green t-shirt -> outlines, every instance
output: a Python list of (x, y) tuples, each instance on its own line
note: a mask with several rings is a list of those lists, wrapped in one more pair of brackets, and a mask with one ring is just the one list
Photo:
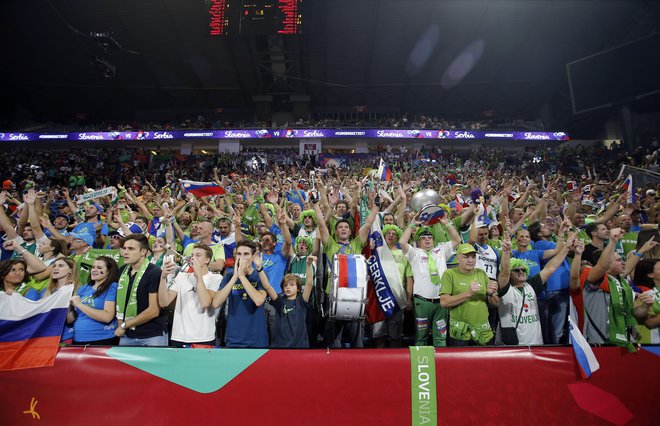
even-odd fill
[(620, 244), (624, 258), (632, 251), (635, 250), (637, 244), (638, 232), (629, 232), (624, 234), (620, 240), (617, 246), (617, 250)]
[[(451, 238), (446, 226), (439, 222), (431, 226), (431, 232), (434, 238), (434, 244), (437, 244), (451, 241)], [(457, 230), (463, 241), (467, 241), (467, 234), (464, 235), (464, 232), (470, 232), (466, 231), (463, 232), (460, 230), (463, 217), (459, 216), (451, 220), (455, 229)]]
[(472, 327), (478, 326), (488, 322), (487, 287), (489, 280), (487, 275), (483, 270), (476, 268), (469, 274), (461, 273), (458, 268), (447, 269), (443, 274), (441, 281), (441, 289), (440, 294), (459, 295), (468, 291), (472, 282), (476, 281), (480, 283), (480, 290), (462, 303), (450, 309), (450, 316), (452, 320), (465, 322)]
[(487, 244), (495, 249), (500, 252), (501, 252), (501, 240), (497, 239), (489, 239), (487, 242)]
[(413, 276), (412, 270), (409, 261), (403, 253), (401, 249), (395, 249), (391, 250), (392, 254), (397, 264), (398, 269), (401, 277), (401, 282), (405, 290), (406, 287), (406, 278)]

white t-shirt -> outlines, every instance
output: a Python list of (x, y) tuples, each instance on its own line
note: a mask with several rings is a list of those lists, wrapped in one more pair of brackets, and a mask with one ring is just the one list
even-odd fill
[[(214, 341), (216, 328), (215, 323), (218, 310), (211, 307), (204, 309), (201, 306), (196, 290), (197, 285), (194, 273), (185, 273), (181, 272), (176, 276), (172, 285), (169, 290), (177, 292), (172, 330), (172, 340), (188, 343)], [(222, 279), (222, 275), (209, 272), (203, 277), (204, 283), (207, 289), (213, 291), (218, 291)]]
[(435, 259), (438, 271), (438, 285), (432, 284), (428, 263), (428, 255), (426, 251), (422, 249), (409, 246), (406, 256), (412, 269), (414, 282), (413, 293), (419, 296), (429, 299), (438, 299), (441, 288), (440, 280), (446, 268), (446, 259), (450, 258), (454, 253), (452, 242), (441, 243), (431, 249), (430, 253)]
[[(543, 345), (543, 339), (539, 316), (536, 294), (533, 287), (527, 283), (524, 283), (522, 290), (509, 285), (505, 294), (500, 296), (500, 303), (498, 308), (501, 327), (515, 327), (520, 312), (520, 317), (517, 330), (519, 345)], [(523, 302), (523, 292), (525, 293), (523, 309), (521, 313), (521, 306)]]

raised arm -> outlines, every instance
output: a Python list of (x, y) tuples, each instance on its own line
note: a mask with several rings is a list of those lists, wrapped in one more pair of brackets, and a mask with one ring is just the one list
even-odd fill
[(569, 286), (572, 291), (576, 291), (580, 289), (580, 275), (581, 271), (582, 255), (584, 251), (585, 247), (584, 242), (578, 239), (576, 239), (573, 246), (574, 257), (571, 266), (569, 280)]
[(282, 247), (282, 255), (286, 258), (292, 257), (295, 253), (294, 252), (292, 241), (292, 237), (287, 223), (287, 213), (282, 209), (278, 209), (277, 215), (278, 225), (282, 233), (284, 241)]
[[(366, 244), (370, 235), (370, 231), (375, 219), (379, 212), (379, 208), (374, 201), (375, 196), (376, 192), (372, 192), (369, 196), (369, 201), (371, 205), (371, 209), (370, 213), (367, 217), (364, 224), (360, 228), (358, 234), (362, 243), (362, 244)], [(359, 216), (355, 218), (359, 221)]]
[(622, 274), (625, 277), (631, 274), (634, 270), (639, 261), (643, 258), (645, 254), (652, 250), (659, 243), (654, 240), (655, 236), (653, 236), (638, 250), (633, 251), (631, 256), (629, 256), (626, 262), (626, 266)]
[(32, 275), (40, 273), (46, 270), (47, 266), (39, 259), (34, 255), (20, 245), (15, 240), (7, 240), (4, 244), (4, 248), (9, 251), (14, 251), (22, 256), (27, 265), (27, 272)]
[(604, 213), (598, 216), (594, 223), (601, 223), (605, 224), (606, 223), (617, 214), (621, 205), (627, 200), (628, 192), (625, 192), (619, 196), (616, 201), (611, 204)]
[(512, 252), (512, 244), (510, 235), (507, 233), (505, 233), (501, 245), (501, 252), (500, 271), (498, 275), (498, 285), (501, 290), (509, 283), (510, 279), (510, 264)]
[(28, 206), (28, 217), (29, 223), (32, 229), (35, 240), (39, 240), (45, 236), (43, 230), (39, 221), (39, 212), (38, 203), (40, 206), (40, 202), (37, 198), (35, 189), (30, 189), (24, 198), (25, 201)]
[(316, 215), (318, 227), (318, 234), (322, 243), (327, 244), (329, 240), (330, 236), (328, 228), (324, 217), (319, 205), (315, 203), (314, 210)]
[(306, 279), (304, 287), (302, 296), (306, 303), (310, 297), (313, 290), (315, 278), (314, 275), (314, 271), (313, 267), (317, 261), (316, 257), (312, 255), (308, 255), (306, 262)]
[(603, 277), (607, 272), (610, 266), (615, 247), (621, 236), (621, 232), (610, 232), (610, 239), (608, 244), (603, 250), (599, 259), (597, 263), (589, 272), (587, 277), (587, 281), (594, 283), (595, 282)]
[(575, 233), (569, 237), (568, 243), (562, 246), (550, 260), (540, 272), (540, 277), (543, 283), (547, 282), (548, 278), (559, 268), (565, 259), (569, 251), (569, 249), (573, 244), (576, 238)]

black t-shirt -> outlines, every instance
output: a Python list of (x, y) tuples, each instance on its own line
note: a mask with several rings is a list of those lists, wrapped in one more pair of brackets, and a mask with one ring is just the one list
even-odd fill
[(590, 244), (586, 245), (584, 251), (582, 255), (582, 259), (587, 261), (593, 266), (595, 266), (594, 257), (594, 252), (598, 250), (599, 250), (599, 248), (590, 243)]
[[(160, 282), (161, 268), (149, 263), (138, 285), (137, 294), (137, 314), (139, 314), (148, 308), (149, 304), (149, 294), (153, 292), (157, 294)], [(163, 310), (159, 309), (159, 316), (146, 323), (135, 327), (135, 330), (127, 329), (125, 335), (130, 338), (136, 338), (141, 339), (160, 336), (167, 330), (167, 318)], [(129, 279), (128, 294), (130, 294), (135, 276), (129, 275)], [(126, 265), (119, 272), (123, 272), (125, 268), (130, 266)]]
[(277, 319), (274, 335), (273, 346), (279, 348), (309, 348), (309, 343), (306, 325), (307, 303), (299, 292), (295, 300), (289, 300), (282, 294), (275, 300), (270, 301), (272, 306), (276, 309)]

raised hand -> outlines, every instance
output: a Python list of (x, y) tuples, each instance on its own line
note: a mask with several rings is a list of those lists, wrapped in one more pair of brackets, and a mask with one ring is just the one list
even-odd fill
[(24, 196), (23, 198), (25, 202), (29, 205), (34, 205), (36, 201), (37, 196), (36, 195), (36, 191), (32, 188), (28, 190), (28, 191)]
[(254, 257), (253, 260), (254, 266), (255, 264), (256, 269), (261, 269), (263, 265), (263, 254), (262, 252), (258, 252)]
[(639, 252), (640, 254), (644, 254), (650, 251), (656, 246), (660, 244), (654, 240), (656, 236), (652, 236), (640, 249)]

